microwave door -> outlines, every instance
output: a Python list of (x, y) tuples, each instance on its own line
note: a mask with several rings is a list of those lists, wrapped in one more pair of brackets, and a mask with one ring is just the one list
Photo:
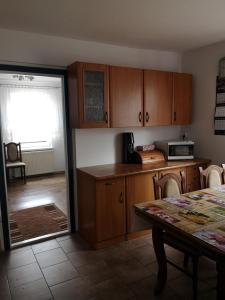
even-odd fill
[(168, 158), (169, 160), (184, 159), (192, 159), (194, 158), (193, 153), (193, 145), (169, 145), (169, 154)]

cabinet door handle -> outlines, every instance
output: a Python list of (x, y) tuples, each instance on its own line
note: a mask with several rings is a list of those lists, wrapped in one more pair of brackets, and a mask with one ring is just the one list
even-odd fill
[(105, 122), (108, 123), (108, 112), (105, 112)]
[(105, 185), (107, 186), (111, 186), (115, 184), (115, 182), (106, 182)]
[(146, 111), (146, 122), (148, 122), (150, 118), (149, 115), (148, 111), (147, 113)]
[(173, 117), (175, 123), (176, 119), (176, 112), (174, 112), (174, 117), (173, 115), (174, 119)]
[(119, 199), (119, 203), (122, 204), (124, 203), (123, 197), (123, 193), (121, 191)]
[(142, 122), (142, 112), (139, 112), (139, 122)]

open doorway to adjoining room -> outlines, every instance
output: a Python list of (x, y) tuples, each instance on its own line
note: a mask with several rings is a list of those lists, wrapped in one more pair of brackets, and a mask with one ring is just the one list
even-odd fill
[(0, 93), (1, 127), (3, 158), (5, 170), (6, 194), (6, 201), (10, 246), (14, 246), (59, 234), (69, 232), (71, 224), (69, 198), (68, 153), (68, 138), (66, 122), (65, 91), (63, 76), (18, 72), (0, 72)]

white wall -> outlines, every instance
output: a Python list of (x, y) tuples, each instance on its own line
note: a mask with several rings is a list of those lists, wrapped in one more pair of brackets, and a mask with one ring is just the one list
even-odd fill
[(193, 122), (189, 129), (189, 136), (196, 141), (196, 152), (197, 156), (211, 159), (213, 163), (220, 164), (225, 162), (225, 136), (214, 135), (214, 115), (216, 96), (216, 77), (218, 73), (218, 63), (219, 59), (225, 56), (225, 42), (216, 44), (183, 54), (183, 71), (192, 73), (194, 80), (193, 103)]
[[(103, 63), (107, 64), (128, 66), (173, 71), (180, 71), (180, 55), (174, 52), (154, 50), (146, 50), (123, 47), (106, 44), (56, 37), (15, 31), (3, 30), (0, 29), (0, 38), (1, 42), (0, 53), (0, 61), (5, 62), (7, 61), (12, 62), (30, 64), (39, 64), (65, 67), (75, 61), (82, 61)], [(118, 134), (126, 130), (110, 129), (103, 130), (99, 129), (91, 130), (77, 130), (76, 134), (77, 154), (77, 166), (95, 165), (120, 161), (120, 154), (121, 144)], [(175, 138), (179, 136), (181, 129), (180, 127), (160, 127), (162, 128), (141, 129), (135, 130), (135, 142), (144, 144), (156, 140), (164, 139), (168, 137)], [(88, 143), (91, 139), (94, 143)]]
[[(9, 64), (27, 65), (31, 64), (58, 67), (65, 67), (75, 61), (82, 61), (102, 63), (116, 65), (155, 69), (171, 71), (180, 71), (181, 67), (181, 59), (180, 55), (174, 52), (151, 50), (145, 50), (109, 45), (98, 43), (36, 34), (0, 29), (0, 38), (1, 42), (0, 53), (0, 63)], [(77, 165), (80, 166), (119, 162), (121, 158), (121, 142), (118, 134), (126, 130), (110, 129), (93, 129), (91, 130), (76, 130), (76, 139), (74, 135), (77, 147)], [(138, 129), (134, 130), (135, 138), (137, 144), (139, 143), (143, 144), (166, 138), (175, 138), (179, 136), (182, 129), (179, 125), (175, 127), (166, 127), (146, 129)]]
[(157, 140), (170, 139), (181, 136), (185, 130), (182, 126), (160, 126), (162, 127), (144, 128), (137, 128), (109, 129), (99, 129), (95, 130), (91, 129), (76, 129), (76, 141), (77, 167), (82, 167), (94, 165), (106, 164), (118, 162), (122, 162), (122, 139), (121, 132), (133, 132), (134, 134), (135, 146), (140, 145), (152, 143)]

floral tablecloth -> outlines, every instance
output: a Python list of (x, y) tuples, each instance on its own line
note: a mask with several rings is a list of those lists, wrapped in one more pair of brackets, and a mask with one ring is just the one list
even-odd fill
[(178, 197), (171, 197), (160, 200), (156, 200), (152, 202), (147, 202), (135, 205), (135, 207), (149, 215), (156, 216), (188, 233), (193, 235), (223, 251), (225, 251), (225, 184), (220, 186), (216, 186), (210, 189), (206, 189), (181, 195)]

